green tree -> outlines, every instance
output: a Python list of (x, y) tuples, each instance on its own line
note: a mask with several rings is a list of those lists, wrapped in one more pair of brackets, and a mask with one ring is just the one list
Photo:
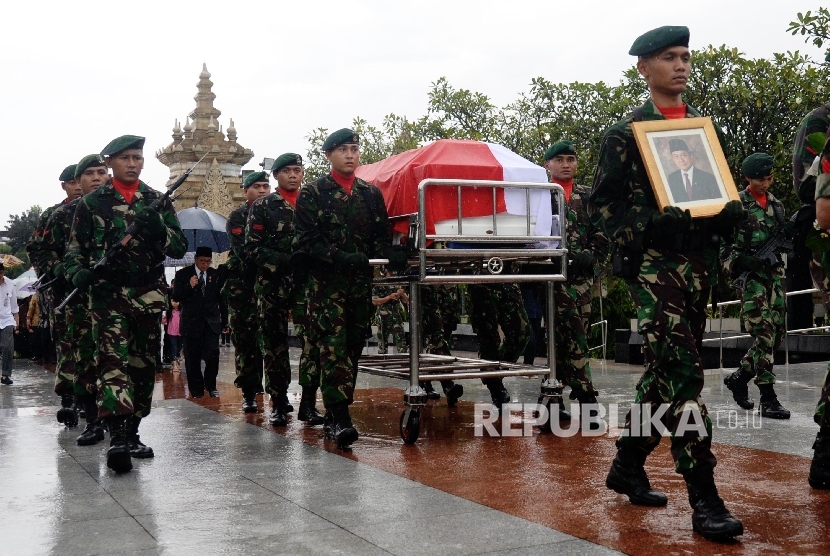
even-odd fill
[(830, 42), (830, 11), (826, 8), (821, 7), (816, 14), (811, 11), (797, 14), (797, 20), (790, 22), (787, 31), (794, 35), (800, 35), (805, 37), (805, 43), (812, 43), (818, 48), (822, 48), (825, 42)]
[(40, 206), (36, 205), (18, 215), (9, 215), (8, 235), (9, 239), (8, 243), (14, 253), (23, 250), (30, 239), (36, 227), (39, 218), (42, 212)]

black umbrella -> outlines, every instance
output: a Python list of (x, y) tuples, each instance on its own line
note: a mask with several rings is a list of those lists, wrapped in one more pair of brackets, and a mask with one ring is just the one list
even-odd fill
[(197, 207), (180, 210), (177, 214), (182, 229), (188, 241), (187, 252), (195, 252), (197, 247), (209, 246), (215, 254), (230, 250), (230, 243), (226, 229), (226, 219), (219, 214)]

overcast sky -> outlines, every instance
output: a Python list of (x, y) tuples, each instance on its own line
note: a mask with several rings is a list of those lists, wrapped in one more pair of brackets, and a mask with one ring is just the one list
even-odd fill
[(538, 75), (554, 82), (617, 82), (634, 59), (626, 54), (636, 36), (659, 25), (687, 25), (691, 30), (691, 49), (724, 44), (735, 47), (751, 57), (769, 57), (775, 52), (800, 50), (816, 58), (823, 57), (819, 50), (784, 31), (799, 11), (816, 10), (819, 5), (764, 0), (752, 1), (697, 0), (690, 2), (505, 0), (392, 2), (371, 0), (282, 2), (151, 0), (130, 3), (78, 1), (57, 3), (11, 2), (4, 5), (0, 36), (0, 121), (4, 127), (0, 139), (0, 228), (10, 214), (18, 214), (36, 203), (45, 208), (63, 199), (58, 177), (64, 167), (100, 150), (117, 135), (146, 135), (144, 181), (157, 188), (163, 187), (169, 173), (153, 154), (170, 143), (175, 118), (182, 122), (195, 106), (196, 85), (203, 61), (207, 64), (225, 130), (233, 117), (240, 144), (256, 153), (247, 167), (286, 151), (306, 153), (308, 132), (317, 127), (345, 128), (358, 114), (377, 126), (388, 112), (415, 119), (425, 114), (430, 83), (445, 75), (452, 86), (485, 93), (499, 107), (513, 101)]

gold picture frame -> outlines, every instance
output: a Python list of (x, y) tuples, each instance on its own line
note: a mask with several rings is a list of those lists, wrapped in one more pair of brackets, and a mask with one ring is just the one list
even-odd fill
[(682, 209), (688, 209), (693, 217), (705, 217), (718, 214), (726, 202), (740, 198), (713, 124), (710, 117), (676, 119), (632, 122), (632, 129), (654, 193), (661, 211), (667, 206), (676, 206)]

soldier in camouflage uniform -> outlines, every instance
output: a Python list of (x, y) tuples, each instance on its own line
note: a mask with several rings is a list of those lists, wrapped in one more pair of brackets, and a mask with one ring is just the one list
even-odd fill
[(632, 121), (693, 117), (699, 114), (682, 100), (690, 70), (689, 33), (687, 27), (662, 27), (645, 33), (635, 41), (629, 53), (638, 57), (637, 68), (649, 87), (650, 99), (623, 120), (610, 127), (604, 135), (588, 209), (594, 223), (615, 241), (613, 261), (615, 274), (626, 280), (638, 310), (638, 329), (644, 337), (646, 369), (637, 386), (635, 406), (643, 417), (633, 428), (631, 410), (617, 445), (618, 451), (606, 480), (607, 487), (627, 496), (632, 503), (650, 506), (665, 506), (667, 496), (651, 488), (644, 466), (646, 458), (660, 442), (661, 434), (644, 415), (662, 412), (661, 421), (671, 435), (671, 450), (677, 472), (683, 474), (689, 493), (694, 531), (712, 540), (727, 539), (743, 533), (743, 525), (727, 511), (715, 487), (713, 472), (716, 461), (711, 449), (711, 421), (701, 398), (704, 376), (699, 349), (705, 322), (705, 308), (717, 275), (719, 235), (728, 235), (745, 213), (739, 201), (729, 201), (717, 216), (692, 220), (690, 213), (673, 206), (659, 207), (632, 132)]
[[(820, 427), (813, 445), (814, 453), (808, 480), (812, 487), (818, 489), (830, 489), (830, 363), (828, 369), (814, 416), (814, 420)], [(830, 230), (830, 141), (826, 140), (817, 165), (817, 172), (815, 197), (816, 207), (816, 218), (819, 229)], [(827, 253), (823, 253), (822, 261), (827, 271), (829, 257)], [(830, 126), (825, 131), (825, 137), (830, 136)]]
[(754, 378), (761, 393), (761, 416), (770, 418), (790, 419), (790, 412), (780, 405), (774, 390), (776, 379), (773, 369), (775, 352), (780, 345), (784, 335), (785, 320), (784, 267), (780, 266), (772, 268), (753, 255), (760, 246), (788, 225), (784, 218), (784, 209), (780, 202), (768, 191), (773, 182), (772, 171), (774, 159), (766, 153), (755, 153), (744, 160), (742, 170), (749, 186), (740, 193), (741, 202), (750, 215), (742, 225), (732, 245), (724, 245), (721, 255), (726, 272), (736, 277), (743, 273), (749, 273), (741, 295), (743, 326), (755, 340), (753, 344), (742, 359), (740, 367), (724, 379), (724, 384), (730, 389), (737, 404), (744, 409), (749, 410), (755, 405), (749, 395), (747, 383)]
[[(797, 130), (794, 143), (792, 167), (793, 171), (793, 186), (799, 199), (804, 205), (801, 210), (805, 212), (803, 222), (799, 210), (799, 226), (808, 231), (812, 228), (815, 201), (816, 177), (819, 172), (818, 163), (823, 145), (826, 139), (826, 133), (830, 125), (830, 101), (810, 112), (802, 121)], [(830, 280), (827, 272), (822, 265), (822, 253), (812, 252), (809, 268), (814, 287), (820, 290), (827, 315), (830, 315)], [(796, 245), (797, 253), (802, 246)]]
[(222, 291), (229, 309), (229, 323), (231, 334), (231, 340), (235, 349), (235, 361), (236, 377), (234, 383), (243, 393), (243, 412), (252, 413), (257, 411), (256, 394), (262, 387), (263, 362), (258, 340), (259, 323), (257, 319), (257, 305), (251, 301), (255, 298), (254, 286), (256, 279), (256, 266), (245, 251), (245, 229), (251, 205), (257, 200), (269, 194), (271, 189), (266, 175), (258, 181), (252, 181), (263, 172), (253, 172), (245, 177), (243, 184), (246, 202), (229, 214), (226, 227), (230, 243), (230, 254), (227, 261), (228, 276)]
[[(590, 221), (585, 205), (590, 194), (590, 187), (575, 183), (574, 179), (578, 166), (576, 151), (572, 142), (564, 140), (553, 144), (544, 154), (545, 166), (550, 173), (552, 182), (563, 186), (565, 198), (565, 219), (564, 234), (570, 260), (567, 282), (554, 282), (555, 317), (554, 336), (556, 344), (556, 374), (558, 379), (571, 388), (570, 398), (583, 403), (596, 404), (596, 391), (592, 383), (590, 367), (588, 360), (588, 333), (590, 325), (592, 292), (596, 278), (599, 274), (598, 259), (602, 260), (607, 249), (607, 239)], [(560, 419), (568, 420), (571, 416), (560, 407)], [(558, 207), (558, 201), (553, 198), (553, 207)]]
[[(43, 239), (48, 236), (47, 224), (54, 211), (81, 197), (82, 191), (74, 176), (76, 165), (72, 164), (64, 169), (59, 178), (62, 188), (68, 197), (62, 201), (46, 209), (40, 216), (30, 240), (26, 246), (26, 250), (32, 265), (44, 284), (59, 276), (53, 272), (56, 264), (49, 250), (44, 248)], [(57, 421), (73, 428), (78, 423), (78, 412), (73, 393), (74, 368), (65, 355), (67, 347), (63, 340), (64, 353), (60, 353), (56, 368), (55, 392), (61, 397), (61, 406), (56, 415)], [(55, 318), (52, 308), (63, 299), (63, 284), (57, 282), (48, 288), (41, 291), (41, 306), (47, 309), (48, 318), (42, 321), (40, 326), (48, 326), (51, 330), (52, 337), (58, 346), (62, 346), (62, 340), (65, 336), (64, 318)]]
[(397, 353), (407, 353), (408, 349), (403, 323), (405, 310), (400, 299), (408, 300), (408, 297), (402, 289), (397, 286), (390, 286), (378, 285), (373, 288), (373, 303), (375, 310), (373, 322), (378, 327), (378, 354), (387, 354), (388, 337), (391, 333)]
[(354, 172), (359, 164), (359, 136), (351, 130), (341, 129), (328, 136), (322, 148), (331, 165), (331, 172), (311, 184), (304, 185), (298, 199), (295, 215), (297, 249), (310, 257), (307, 313), (315, 316), (310, 327), (311, 338), (319, 348), (323, 400), (328, 413), (327, 436), (332, 437), (340, 448), (346, 448), (358, 439), (358, 433), (351, 421), (348, 405), (352, 402), (359, 358), (364, 344), (372, 313), (371, 290), (372, 272), (368, 258), (388, 258), (390, 270), (395, 271), (406, 267), (406, 255), (392, 250), (390, 228), (385, 202), (379, 189), (355, 176)]
[[(258, 339), (264, 360), (265, 391), (270, 395), (272, 408), (269, 422), (274, 426), (287, 426), (288, 401), (287, 392), (291, 377), (288, 349), (288, 314), (290, 307), (292, 285), (290, 264), (294, 234), (294, 205), (302, 177), (302, 171), (297, 175), (291, 176), (290, 189), (280, 186), (273, 193), (258, 200), (252, 205), (246, 226), (245, 251), (257, 267), (255, 287), (260, 325)], [(266, 172), (257, 172), (255, 179), (259, 181), (268, 179)]]
[[(78, 445), (93, 445), (104, 438), (103, 426), (97, 415), (96, 397), (98, 372), (95, 362), (95, 346), (92, 333), (92, 322), (89, 310), (89, 297), (86, 291), (73, 297), (60, 315), (55, 315), (55, 320), (62, 323), (63, 332), (59, 346), (59, 378), (72, 381), (74, 395), (78, 403), (84, 409), (87, 425), (77, 440)], [(49, 273), (58, 280), (52, 287), (54, 292), (59, 293), (59, 302), (67, 291), (63, 262), (76, 209), (80, 202), (80, 198), (56, 209), (47, 223), (41, 241), (42, 259)], [(100, 154), (85, 156), (76, 166), (75, 179), (85, 195), (97, 189), (108, 181), (109, 175), (105, 160)]]
[[(65, 264), (65, 275), (79, 291), (89, 291), (98, 370), (97, 393), (98, 417), (104, 420), (112, 436), (106, 464), (117, 473), (132, 469), (131, 457), (142, 458), (153, 457), (153, 451), (141, 442), (138, 431), (140, 420), (150, 413), (157, 355), (160, 350), (161, 317), (166, 305), (166, 288), (163, 263), (165, 255), (180, 259), (188, 247), (170, 199), (166, 197), (157, 210), (150, 205), (163, 196), (139, 180), (144, 161), (143, 154), (144, 137), (126, 135), (113, 140), (101, 152), (113, 174), (111, 182), (82, 198), (76, 209)], [(122, 246), (98, 271), (91, 270), (110, 248), (119, 242)], [(126, 229), (135, 222), (137, 235), (124, 237)]]
[[(492, 284), (470, 284), (469, 289), (472, 309), (470, 317), (472, 326), (479, 342), (479, 358), (492, 361), (504, 361), (515, 363), (523, 353), (529, 338), (529, 322), (519, 286), (511, 283), (496, 283)], [(511, 397), (501, 378), (483, 378), (482, 382), (486, 385), (490, 393), (493, 405), (499, 408), (511, 402)], [(499, 326), (502, 330), (503, 340), (499, 334)]]

